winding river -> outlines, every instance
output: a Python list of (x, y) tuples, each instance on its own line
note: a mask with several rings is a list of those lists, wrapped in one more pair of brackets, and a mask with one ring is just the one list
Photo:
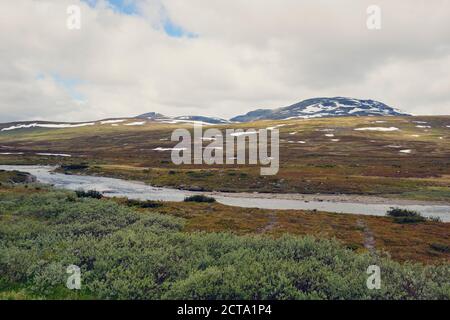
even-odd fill
[(187, 195), (202, 194), (212, 196), (220, 203), (231, 206), (251, 208), (273, 209), (314, 210), (329, 212), (383, 216), (390, 207), (398, 207), (418, 211), (425, 216), (439, 217), (445, 222), (450, 222), (450, 204), (441, 204), (369, 197), (323, 195), (277, 194), (229, 193), (213, 192), (194, 192), (168, 188), (153, 187), (140, 182), (105, 177), (70, 175), (51, 172), (55, 167), (47, 166), (20, 166), (0, 165), (0, 170), (17, 170), (30, 173), (35, 176), (40, 183), (51, 184), (58, 188), (73, 190), (96, 190), (108, 196), (126, 197), (132, 199), (182, 202)]

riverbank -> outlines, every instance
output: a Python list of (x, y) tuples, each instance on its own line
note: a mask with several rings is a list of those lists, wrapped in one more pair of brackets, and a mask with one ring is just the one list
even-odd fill
[[(84, 176), (107, 177), (130, 181), (130, 182), (151, 185), (158, 188), (173, 189), (191, 192), (201, 192), (211, 196), (241, 198), (267, 199), (290, 200), (294, 200), (312, 202), (329, 202), (346, 203), (369, 204), (382, 204), (391, 203), (395, 206), (420, 205), (450, 205), (450, 200), (419, 200), (415, 199), (401, 198), (402, 194), (367, 195), (361, 194), (340, 194), (308, 193), (264, 192), (215, 191), (207, 190), (210, 188), (183, 185), (179, 186), (163, 185), (157, 185), (149, 183), (149, 181), (136, 174), (150, 169), (132, 169), (126, 166), (104, 166), (97, 166), (78, 169), (67, 169), (59, 167), (55, 167), (55, 172), (73, 175)], [(176, 174), (169, 171), (165, 172), (168, 176)], [(68, 167), (78, 167), (69, 165)], [(113, 170), (103, 170), (108, 168)], [(134, 173), (128, 173), (129, 170)], [(198, 175), (204, 175), (202, 172)]]
[[(450, 206), (432, 203), (422, 204), (405, 204), (390, 200), (382, 203), (356, 202), (343, 201), (339, 202), (339, 198), (335, 196), (330, 198), (330, 202), (320, 199), (316, 201), (301, 199), (302, 196), (307, 197), (307, 195), (296, 195), (297, 199), (288, 199), (289, 195), (284, 194), (276, 195), (281, 198), (275, 198), (273, 194), (221, 193), (199, 192), (185, 191), (176, 189), (153, 187), (140, 182), (105, 177), (82, 175), (71, 175), (53, 172), (54, 167), (42, 166), (0, 166), (0, 169), (9, 170), (19, 170), (31, 173), (40, 182), (71, 190), (81, 189), (86, 190), (96, 190), (110, 197), (126, 197), (132, 199), (182, 202), (185, 197), (196, 194), (213, 195), (218, 202), (225, 205), (244, 208), (254, 208), (278, 210), (303, 210), (366, 215), (384, 216), (391, 207), (399, 207), (404, 209), (418, 211), (425, 217), (437, 217), (445, 222), (450, 222)], [(270, 197), (264, 198), (267, 194)]]
[[(267, 199), (290, 200), (294, 200), (312, 202), (324, 202), (345, 203), (368, 204), (384, 204), (389, 203), (395, 206), (424, 205), (422, 206), (431, 205), (450, 205), (450, 201), (428, 201), (407, 199), (395, 198), (395, 195), (388, 195), (385, 197), (349, 194), (290, 194), (268, 193), (247, 193), (241, 192), (239, 193), (231, 193), (234, 198), (244, 198)], [(230, 193), (219, 192), (207, 192), (205, 193), (211, 196), (229, 196)]]

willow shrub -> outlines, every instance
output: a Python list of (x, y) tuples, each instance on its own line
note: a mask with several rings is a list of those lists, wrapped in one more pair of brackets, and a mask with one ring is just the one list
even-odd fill
[[(0, 193), (0, 298), (77, 298), (84, 297), (106, 299), (392, 299), (450, 299), (450, 265), (426, 266), (415, 264), (400, 264), (386, 258), (354, 253), (333, 240), (320, 240), (309, 237), (296, 237), (287, 235), (279, 239), (257, 236), (239, 236), (223, 233), (186, 233), (182, 231), (183, 220), (171, 216), (139, 212), (110, 200), (75, 197), (72, 192), (52, 191), (26, 195)], [(66, 267), (72, 264), (79, 266), (82, 272), (82, 291), (75, 293), (65, 287)], [(368, 266), (373, 264), (381, 266), (381, 290), (369, 290), (366, 285)]]

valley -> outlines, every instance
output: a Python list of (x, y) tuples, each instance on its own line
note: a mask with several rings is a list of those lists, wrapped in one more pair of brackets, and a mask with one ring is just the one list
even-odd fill
[[(181, 189), (203, 191), (321, 194), (347, 194), (380, 196), (390, 198), (450, 202), (450, 127), (450, 117), (354, 117), (268, 121), (260, 121), (242, 124), (219, 125), (220, 131), (227, 128), (240, 129), (259, 129), (277, 126), (280, 131), (280, 170), (276, 176), (261, 176), (257, 165), (190, 165), (176, 166), (170, 161), (171, 149), (178, 143), (170, 141), (171, 131), (180, 127), (192, 130), (191, 124), (172, 124), (149, 120), (140, 125), (128, 126), (135, 121), (129, 118), (125, 123), (105, 124), (98, 122), (93, 125), (73, 128), (27, 128), (0, 132), (0, 164), (50, 164), (67, 165), (60, 170), (68, 173), (106, 176), (141, 181), (156, 186), (166, 186)], [(398, 128), (396, 131), (379, 131), (357, 130), (368, 128)], [(204, 147), (210, 144), (205, 140)]]
[[(257, 165), (173, 165), (170, 158), (170, 151), (178, 142), (170, 141), (171, 131), (180, 127), (192, 130), (192, 123), (167, 123), (152, 119), (142, 120), (138, 126), (134, 118), (95, 122), (91, 125), (62, 128), (49, 128), (35, 127), (14, 129), (0, 132), (0, 164), (5, 165), (55, 165), (57, 173), (94, 177), (89, 188), (107, 192), (95, 178), (108, 177), (141, 182), (159, 188), (169, 187), (180, 190), (179, 195), (174, 191), (154, 191), (137, 195), (123, 193), (123, 196), (159, 200), (158, 193), (169, 202), (156, 211), (187, 218), (187, 231), (225, 231), (239, 234), (260, 233), (277, 236), (287, 233), (305, 235), (318, 235), (328, 238), (337, 238), (346, 245), (365, 250), (363, 233), (358, 225), (362, 223), (373, 231), (377, 249), (385, 250), (401, 261), (411, 260), (427, 262), (449, 259), (448, 253), (431, 250), (432, 243), (450, 245), (449, 223), (435, 223), (400, 225), (385, 217), (363, 216), (380, 208), (379, 215), (384, 215), (390, 204), (422, 210), (424, 205), (447, 207), (450, 203), (450, 117), (408, 117), (354, 117), (259, 121), (247, 123), (212, 124), (204, 128), (262, 129), (277, 127), (280, 131), (280, 170), (276, 176), (261, 176)], [(211, 205), (172, 203), (175, 199), (180, 202), (190, 192), (204, 192), (218, 199), (221, 203)], [(334, 210), (353, 214), (324, 212), (319, 209), (338, 204)], [(417, 239), (417, 243), (411, 247), (412, 238)], [(109, 196), (121, 197), (121, 192)], [(386, 131), (379, 128), (397, 128)], [(204, 140), (204, 147), (211, 143)], [(403, 154), (401, 150), (412, 150)]]

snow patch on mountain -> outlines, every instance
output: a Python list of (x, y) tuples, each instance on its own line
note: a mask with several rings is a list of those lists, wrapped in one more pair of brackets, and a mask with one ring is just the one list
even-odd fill
[(118, 119), (116, 120), (106, 120), (99, 122), (103, 125), (104, 124), (112, 124), (121, 123), (127, 121), (124, 119)]
[(315, 98), (306, 100), (290, 106), (276, 109), (261, 109), (255, 110), (243, 115), (232, 118), (231, 121), (242, 122), (246, 122), (258, 120), (272, 120), (295, 119), (306, 119), (328, 117), (357, 116), (405, 116), (410, 115), (402, 112), (383, 103), (373, 100), (364, 100), (341, 97), (333, 98)]
[(221, 118), (204, 116), (188, 115), (173, 117), (166, 116), (158, 113), (150, 112), (134, 117), (140, 119), (147, 119), (169, 124), (187, 123), (194, 124), (202, 125), (221, 124), (227, 124), (231, 122)]

